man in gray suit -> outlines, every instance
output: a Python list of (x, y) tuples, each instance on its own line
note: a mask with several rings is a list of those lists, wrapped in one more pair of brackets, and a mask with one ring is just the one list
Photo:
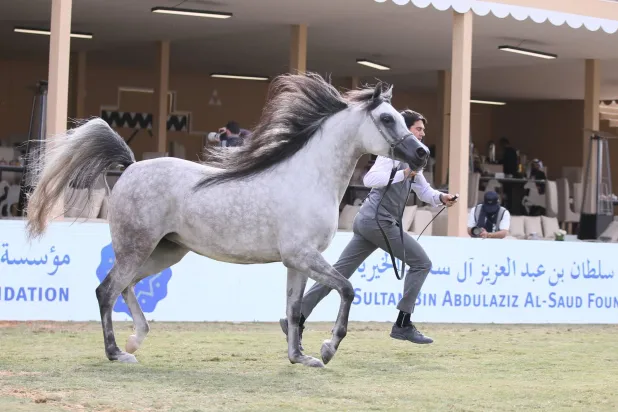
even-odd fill
[[(406, 264), (409, 268), (405, 277), (403, 296), (397, 306), (399, 313), (390, 335), (393, 339), (406, 340), (420, 344), (433, 343), (432, 339), (423, 335), (411, 322), (411, 318), (417, 297), (431, 268), (431, 261), (419, 243), (405, 232), (403, 246), (401, 242), (400, 231), (394, 216), (400, 216), (408, 193), (413, 190), (422, 201), (433, 206), (445, 205), (449, 207), (456, 203), (455, 196), (439, 192), (431, 187), (421, 172), (416, 174), (404, 163), (394, 161), (398, 170), (389, 189), (384, 196), (378, 215), (382, 227), (389, 241), (395, 257), (402, 261), (405, 247)], [(380, 229), (375, 220), (376, 210), (386, 188), (393, 166), (393, 160), (386, 157), (379, 156), (373, 166), (363, 179), (365, 185), (372, 188), (354, 220), (353, 229), (354, 236), (342, 253), (339, 259), (333, 266), (342, 275), (349, 278), (363, 262), (368, 257), (378, 248), (388, 250)], [(305, 321), (317, 304), (330, 293), (331, 289), (316, 282), (311, 289), (304, 295), (301, 310), (300, 330), (301, 340)], [(425, 135), (426, 119), (419, 113), (405, 109), (402, 114), (410, 131), (421, 141)], [(287, 337), (287, 319), (280, 320), (281, 327)]]

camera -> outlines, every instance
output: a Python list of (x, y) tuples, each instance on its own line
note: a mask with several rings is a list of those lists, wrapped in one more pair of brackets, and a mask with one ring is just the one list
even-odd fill
[(482, 232), (482, 228), (480, 227), (473, 227), (471, 230), (471, 237), (479, 237)]
[(209, 142), (215, 143), (219, 143), (223, 137), (224, 140), (227, 136), (227, 134), (224, 130), (223, 132), (211, 132), (207, 134), (207, 138)]

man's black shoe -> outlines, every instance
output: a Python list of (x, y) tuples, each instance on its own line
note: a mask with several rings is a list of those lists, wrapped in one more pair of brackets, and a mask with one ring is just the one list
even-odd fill
[(402, 340), (407, 340), (414, 343), (421, 344), (428, 344), (433, 342), (432, 338), (424, 336), (413, 324), (411, 324), (401, 327), (394, 324), (391, 331), (390, 336), (395, 339)]

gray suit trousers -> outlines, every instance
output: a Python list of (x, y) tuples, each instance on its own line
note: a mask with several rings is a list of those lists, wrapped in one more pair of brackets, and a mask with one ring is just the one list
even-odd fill
[[(390, 243), (394, 255), (398, 260), (403, 260), (403, 248), (405, 248), (406, 262), (408, 270), (404, 280), (404, 294), (397, 307), (402, 312), (413, 313), (417, 297), (432, 265), (431, 261), (419, 243), (404, 231), (404, 243), (402, 247), (399, 227), (394, 222), (381, 220), (380, 223)], [(367, 258), (378, 248), (388, 252), (383, 236), (375, 220), (358, 213), (355, 218), (353, 226), (353, 237), (342, 253), (339, 259), (333, 266), (340, 274), (349, 279), (363, 262)], [(307, 318), (318, 303), (333, 290), (316, 282), (303, 297), (301, 313)]]

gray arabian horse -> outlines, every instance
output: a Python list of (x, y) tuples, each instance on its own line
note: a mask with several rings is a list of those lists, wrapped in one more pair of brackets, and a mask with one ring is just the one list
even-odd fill
[[(291, 363), (322, 367), (332, 359), (347, 331), (348, 317), (354, 295), (352, 283), (336, 271), (321, 255), (333, 239), (338, 227), (338, 209), (359, 158), (366, 153), (394, 157), (418, 171), (426, 165), (429, 150), (408, 131), (402, 116), (391, 106), (392, 86), (385, 90), (380, 82), (374, 87), (351, 90), (343, 94), (316, 73), (280, 75), (271, 82), (261, 118), (251, 137), (243, 146), (235, 148), (206, 147), (203, 163), (168, 157), (136, 162), (133, 153), (123, 139), (101, 118), (92, 118), (52, 140), (30, 178), (34, 189), (28, 200), (26, 232), (29, 240), (41, 237), (52, 212), (68, 187), (91, 190), (107, 169), (120, 165), (126, 168), (110, 193), (108, 217), (116, 259), (110, 272), (95, 291), (99, 303), (106, 355), (110, 361), (138, 362), (133, 354), (146, 338), (150, 328), (135, 296), (134, 285), (142, 279), (176, 264), (190, 251), (218, 261), (240, 264), (282, 263), (287, 269), (288, 356)], [(324, 341), (321, 350), (322, 362), (301, 352), (299, 345), (300, 306), (308, 277), (335, 290), (340, 294), (340, 306), (331, 338)], [(124, 352), (117, 346), (112, 323), (112, 307), (121, 293), (130, 310), (134, 325), (134, 334), (129, 337)], [(69, 208), (72, 199), (67, 199), (64, 204)]]

